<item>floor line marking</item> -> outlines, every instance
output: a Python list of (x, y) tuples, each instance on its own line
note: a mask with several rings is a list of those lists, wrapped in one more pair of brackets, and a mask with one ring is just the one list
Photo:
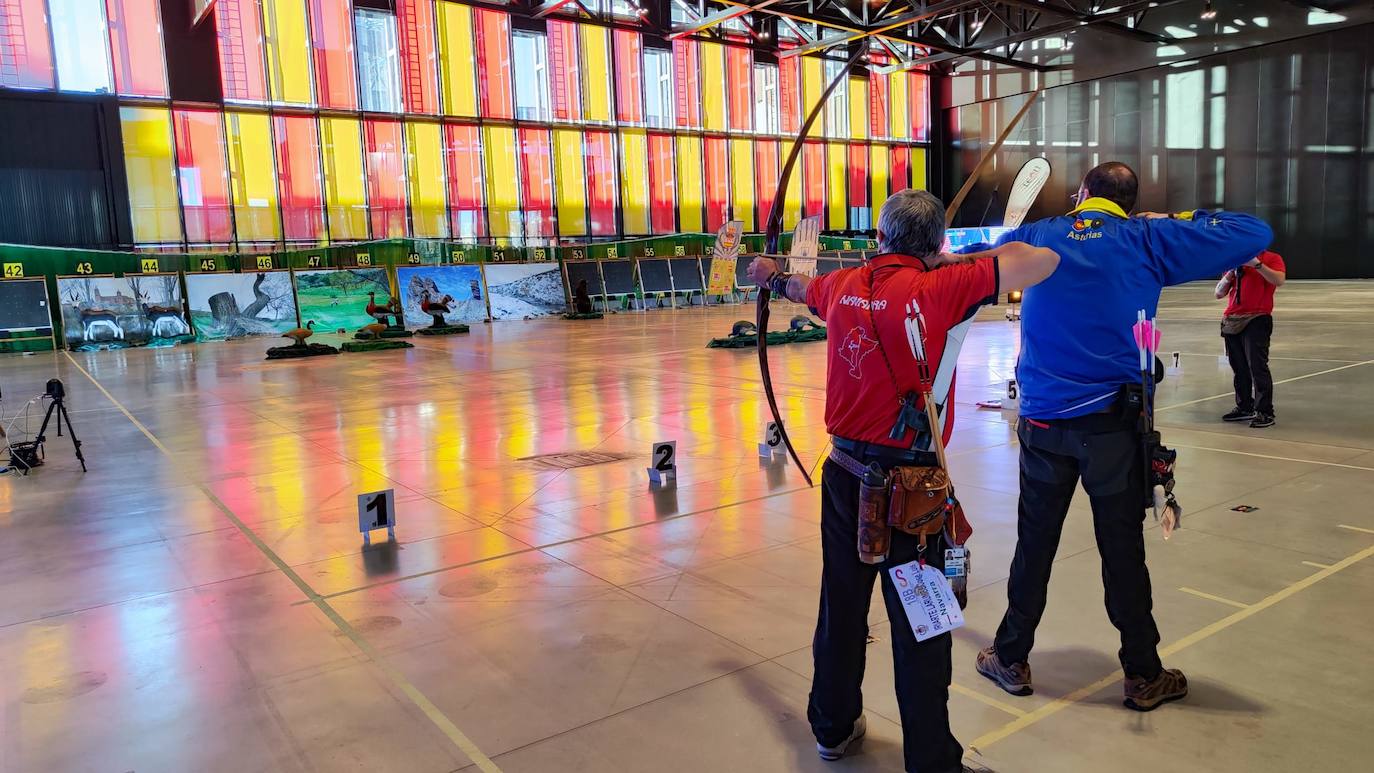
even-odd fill
[[(268, 560), (276, 566), (335, 626), (342, 633), (392, 681), (393, 685), (408, 697), (423, 714), (473, 763), (485, 773), (501, 773), (500, 769), (426, 696), (403, 675), (387, 663), (373, 646), (253, 531), (203, 483), (193, 483)], [(175, 464), (178, 458), (143, 424), (134, 416), (68, 352), (64, 352), (68, 360), (163, 454)]]
[[(1284, 384), (1328, 374), (1351, 368), (1374, 364), (1374, 359), (1347, 364), (1342, 366), (1316, 372), (1277, 381), (1273, 384)], [(1228, 392), (1155, 408), (1156, 413), (1209, 401), (1226, 397), (1234, 397), (1234, 390)]]
[(1235, 607), (1241, 609), (1248, 609), (1250, 605), (1239, 602), (1184, 586), (1177, 589), (1181, 591), (1201, 598), (1202, 598)]
[[(1290, 585), (1245, 608), (1239, 610), (1160, 649), (1160, 658), (1167, 658), (1236, 624), (1357, 563), (1374, 555), (1373, 545), (1332, 565)], [(1042, 721), (1114, 684), (1119, 683), (1122, 678), (1119, 673), (1113, 673), (1084, 686), (973, 740), (969, 745), (982, 749)]]
[(1358, 532), (1368, 534), (1374, 534), (1374, 529), (1373, 529), (1343, 524), (1339, 524), (1337, 528), (1340, 528)]
[[(1311, 362), (1346, 363), (1354, 364), (1360, 362), (1356, 360), (1351, 360), (1328, 358), (1310, 358), (1280, 357), (1270, 356), (1269, 361), (1288, 361)], [(1224, 357), (1224, 353), (1209, 354), (1193, 352), (1179, 352), (1180, 356), (1199, 357)]]
[(996, 699), (987, 696), (977, 691), (952, 681), (949, 687), (951, 691), (972, 699), (1019, 718), (1025, 716), (1027, 712)]
[(1331, 564), (1326, 564), (1310, 561), (1305, 560), (1300, 562), (1302, 564), (1307, 566), (1316, 568), (1321, 569), (1326, 569), (1330, 568)]
[(1184, 448), (1192, 450), (1200, 450), (1274, 460), (1358, 470), (1374, 472), (1374, 467), (1347, 464), (1343, 463), (1322, 461), (1240, 451), (1201, 446), (1179, 444), (1175, 444), (1175, 448)]

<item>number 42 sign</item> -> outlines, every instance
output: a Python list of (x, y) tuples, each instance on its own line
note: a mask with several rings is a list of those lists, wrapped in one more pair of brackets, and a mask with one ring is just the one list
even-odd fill
[(386, 528), (390, 539), (395, 539), (394, 529), (395, 523), (394, 490), (388, 489), (382, 491), (360, 494), (358, 500), (359, 531), (364, 535), (364, 545), (370, 545), (370, 531), (377, 529)]

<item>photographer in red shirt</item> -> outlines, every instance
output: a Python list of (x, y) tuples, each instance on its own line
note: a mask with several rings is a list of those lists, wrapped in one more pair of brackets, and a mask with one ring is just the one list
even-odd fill
[(1273, 330), (1272, 314), (1275, 290), (1286, 282), (1285, 262), (1277, 253), (1265, 250), (1249, 262), (1223, 275), (1215, 290), (1216, 299), (1230, 299), (1221, 324), (1221, 332), (1234, 377), (1236, 407), (1221, 418), (1228, 422), (1249, 421), (1252, 428), (1263, 428), (1275, 425), (1273, 401), (1273, 382), (1268, 363), (1270, 342)]

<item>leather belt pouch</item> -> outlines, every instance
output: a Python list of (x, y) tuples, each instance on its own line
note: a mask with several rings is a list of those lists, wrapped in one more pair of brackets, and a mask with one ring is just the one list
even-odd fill
[(900, 466), (892, 468), (889, 476), (890, 488), (888, 523), (893, 527), (912, 535), (923, 537), (940, 532), (945, 524), (946, 507), (951, 497), (951, 484), (949, 476), (943, 469), (933, 466)]

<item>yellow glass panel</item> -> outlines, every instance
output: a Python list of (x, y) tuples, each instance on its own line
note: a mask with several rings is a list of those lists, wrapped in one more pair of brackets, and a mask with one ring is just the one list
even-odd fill
[(120, 112), (122, 136), (134, 238), (137, 243), (182, 242), (182, 234), (176, 174), (174, 170), (173, 145), (168, 109), (153, 107), (121, 107)]
[[(824, 88), (822, 70), (822, 61), (819, 57), (803, 56), (802, 61), (802, 96), (801, 114), (803, 122), (819, 100), (820, 96)], [(819, 117), (806, 137), (822, 137), (824, 120)]]
[(611, 69), (610, 60), (610, 37), (608, 29), (589, 25), (581, 25), (579, 29), (582, 53), (583, 96), (584, 118), (589, 121), (599, 121), (608, 122), (612, 120), (612, 112), (610, 78)]
[(324, 173), (326, 207), (330, 236), (333, 241), (364, 240), (368, 239), (368, 216), (362, 146), (359, 120), (352, 118), (330, 117), (321, 119), (321, 137)]
[(910, 153), (910, 162), (912, 182), (911, 188), (918, 190), (923, 190), (927, 189), (927, 180), (926, 176), (927, 170), (926, 153), (926, 149), (921, 147), (912, 147)]
[(700, 46), (700, 52), (702, 87), (702, 119), (706, 130), (725, 131), (727, 124), (725, 85), (725, 70), (724, 47), (718, 43), (702, 42)]
[(753, 142), (747, 139), (732, 139), (730, 143), (731, 147), (731, 172), (733, 207), (733, 218), (741, 221), (746, 232), (756, 230), (755, 186)]
[(681, 136), (677, 137), (677, 170), (678, 202), (681, 230), (688, 233), (704, 231), (704, 203), (703, 199), (704, 187), (702, 161), (702, 141), (700, 137)]
[(855, 139), (864, 139), (868, 137), (869, 121), (869, 85), (867, 79), (851, 78), (848, 85), (851, 137)]
[(490, 232), (493, 237), (507, 237), (520, 235), (519, 181), (516, 154), (516, 134), (514, 128), (497, 126), (484, 126), (483, 131), (483, 156), (486, 166), (487, 200), (490, 222)]
[(647, 137), (641, 130), (626, 130), (621, 132), (621, 185), (624, 226), (626, 234), (647, 234), (651, 232)]
[(413, 236), (442, 238), (448, 236), (446, 198), (446, 173), (442, 145), (441, 128), (438, 123), (406, 123), (406, 135), (409, 170), (408, 174)]
[(848, 228), (846, 185), (848, 179), (847, 146), (839, 143), (829, 143), (827, 147), (829, 173), (826, 196), (828, 217), (828, 228), (833, 229)]
[(300, 0), (261, 0), (264, 23), (264, 45), (267, 50), (267, 59), (271, 97), (274, 102), (292, 104), (314, 104), (310, 56), (311, 51), (304, 3)]
[(909, 126), (908, 93), (908, 79), (903, 72), (888, 76), (889, 94), (889, 118), (891, 129), (891, 136), (895, 138), (905, 138), (910, 136)]
[(275, 241), (280, 239), (281, 225), (277, 203), (277, 181), (274, 164), (270, 119), (267, 114), (225, 112), (231, 192), (238, 241)]
[(448, 115), (476, 117), (478, 108), (475, 78), (476, 66), (472, 26), (472, 13), (470, 7), (454, 2), (437, 2), (442, 83), (443, 112)]
[(559, 236), (581, 236), (588, 234), (588, 221), (586, 196), (587, 180), (583, 160), (583, 139), (581, 131), (573, 129), (559, 129), (554, 131), (556, 167), (555, 189)]
[[(799, 158), (788, 181), (784, 210), (783, 227), (789, 230), (795, 229), (802, 218), (803, 200), (803, 183), (802, 164)], [(783, 146), (784, 152), (788, 149), (785, 142)]]
[(890, 175), (890, 152), (887, 146), (874, 144), (871, 148), (871, 154), (869, 170), (870, 174), (871, 194), (870, 204), (872, 209), (872, 223), (876, 226), (878, 213), (882, 204), (889, 195)]

